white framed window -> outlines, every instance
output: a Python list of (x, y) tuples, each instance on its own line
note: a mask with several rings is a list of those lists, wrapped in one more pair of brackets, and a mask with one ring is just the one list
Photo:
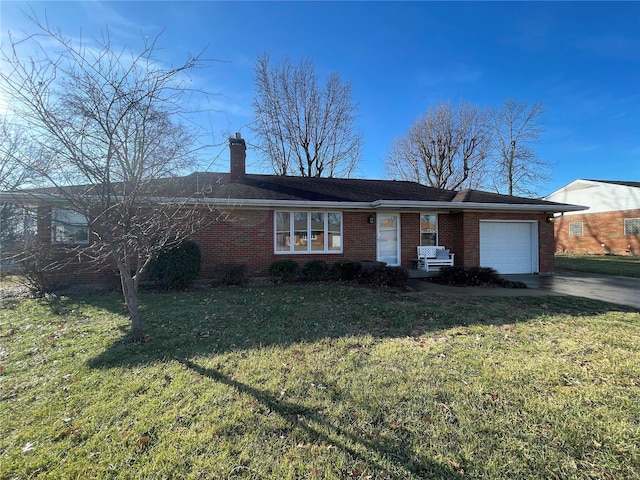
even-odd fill
[(569, 225), (569, 235), (570, 237), (577, 236), (579, 237), (583, 236), (583, 222), (570, 222)]
[(624, 235), (640, 235), (640, 218), (628, 218), (624, 220)]
[(343, 232), (341, 212), (295, 211), (276, 211), (274, 217), (275, 226), (274, 231), (275, 254), (336, 253), (342, 253), (342, 238)]
[(77, 244), (85, 244), (89, 243), (89, 232), (88, 221), (85, 215), (75, 211), (67, 209), (53, 208), (51, 218), (52, 243)]
[(420, 246), (433, 246), (438, 245), (438, 214), (433, 214), (424, 213), (420, 215)]

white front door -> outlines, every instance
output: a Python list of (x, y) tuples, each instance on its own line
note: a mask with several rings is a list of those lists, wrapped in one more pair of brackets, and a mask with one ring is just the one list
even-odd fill
[(400, 218), (398, 214), (377, 214), (377, 260), (386, 263), (391, 266), (400, 266)]

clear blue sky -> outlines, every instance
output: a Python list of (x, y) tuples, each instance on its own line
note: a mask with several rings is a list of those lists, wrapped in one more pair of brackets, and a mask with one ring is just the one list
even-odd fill
[[(163, 30), (158, 57), (174, 64), (206, 47), (205, 58), (220, 60), (197, 74), (202, 85), (213, 94), (216, 111), (210, 117), (211, 127), (221, 143), (217, 170), (227, 170), (225, 138), (237, 130), (251, 143), (252, 101), (254, 96), (253, 67), (257, 56), (266, 51), (277, 61), (286, 55), (294, 62), (303, 57), (312, 60), (321, 79), (333, 71), (352, 84), (354, 101), (359, 105), (356, 127), (363, 133), (364, 145), (358, 175), (367, 178), (384, 178), (383, 160), (395, 137), (406, 133), (417, 117), (439, 102), (467, 100), (482, 107), (496, 107), (509, 98), (530, 103), (540, 101), (546, 106), (545, 131), (537, 148), (540, 158), (557, 165), (552, 180), (539, 192), (546, 195), (577, 178), (608, 179), (640, 181), (640, 2), (257, 2), (15, 2), (3, 0), (0, 4), (0, 28), (4, 44), (8, 30), (17, 35), (31, 28), (19, 10), (33, 9), (40, 16), (46, 11), (50, 22), (69, 35), (97, 36), (108, 25), (113, 43), (139, 46), (142, 34), (153, 36)], [(257, 153), (248, 150), (249, 173), (260, 173), (254, 161)]]

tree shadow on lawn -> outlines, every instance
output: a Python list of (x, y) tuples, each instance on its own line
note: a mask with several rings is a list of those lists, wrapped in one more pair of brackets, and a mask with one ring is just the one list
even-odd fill
[[(464, 478), (452, 468), (431, 460), (419, 458), (408, 445), (390, 439), (371, 441), (344, 427), (314, 409), (280, 398), (267, 390), (262, 390), (238, 381), (213, 368), (208, 368), (186, 359), (177, 360), (187, 368), (212, 381), (230, 387), (239, 393), (250, 396), (269, 411), (277, 413), (280, 417), (286, 420), (292, 430), (299, 429), (314, 443), (336, 448), (347, 454), (356, 462), (361, 462), (379, 474), (390, 476), (399, 468), (421, 478), (457, 479)], [(361, 475), (353, 472), (353, 479)]]
[[(369, 335), (375, 338), (397, 338), (414, 337), (454, 327), (476, 325), (502, 325), (528, 321), (536, 318), (559, 315), (580, 316), (596, 315), (614, 311), (633, 312), (631, 308), (599, 301), (567, 296), (511, 297), (452, 296), (418, 292), (405, 292), (338, 285), (318, 286), (297, 285), (284, 287), (224, 288), (192, 293), (142, 295), (141, 313), (145, 332), (153, 341), (142, 345), (131, 345), (128, 325), (120, 326), (124, 336), (87, 363), (92, 368), (107, 368), (145, 364), (173, 358), (191, 358), (273, 346), (287, 346), (302, 342), (311, 343), (322, 339), (349, 338)], [(112, 300), (99, 304), (104, 308), (112, 307), (115, 313), (123, 314), (122, 304)]]
[[(127, 325), (122, 324), (123, 337), (87, 363), (92, 368), (105, 369), (168, 362), (178, 362), (201, 377), (233, 389), (237, 394), (246, 395), (287, 422), (288, 430), (301, 432), (312, 443), (335, 447), (367, 468), (386, 477), (400, 470), (419, 478), (463, 478), (452, 466), (418, 454), (413, 451), (409, 438), (416, 433), (395, 431), (392, 437), (370, 438), (343, 419), (332, 417), (304, 404), (278, 396), (276, 392), (239, 381), (209, 363), (208, 358), (235, 352), (239, 353), (274, 346), (284, 347), (330, 339), (357, 339), (366, 335), (375, 339), (413, 337), (461, 326), (482, 325), (503, 325), (556, 315), (585, 316), (614, 311), (627, 311), (624, 307), (572, 297), (470, 297), (435, 295), (422, 292), (397, 292), (345, 286), (292, 286), (243, 289), (219, 289), (189, 294), (156, 294), (143, 296), (145, 330), (154, 340), (150, 343), (136, 346), (128, 343)], [(342, 403), (359, 405), (346, 389), (337, 389)]]

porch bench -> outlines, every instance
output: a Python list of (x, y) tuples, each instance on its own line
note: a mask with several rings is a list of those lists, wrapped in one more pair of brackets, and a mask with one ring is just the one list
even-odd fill
[(454, 258), (455, 254), (451, 254), (450, 251), (443, 246), (417, 246), (417, 253), (418, 259), (417, 266), (419, 270), (432, 271), (444, 266), (454, 266)]

